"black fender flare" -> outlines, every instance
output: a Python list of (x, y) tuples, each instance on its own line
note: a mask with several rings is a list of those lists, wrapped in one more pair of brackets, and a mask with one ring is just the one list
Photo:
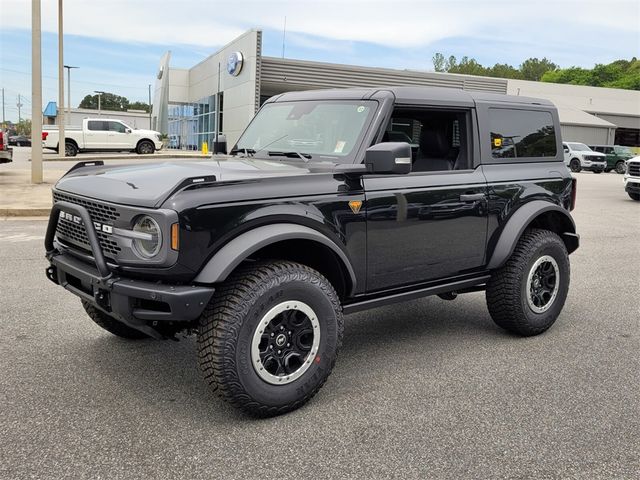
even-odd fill
[(559, 213), (563, 219), (563, 230), (559, 234), (563, 240), (570, 254), (578, 248), (579, 240), (579, 235), (576, 234), (576, 229), (574, 221), (567, 211), (559, 206), (545, 201), (536, 200), (527, 203), (514, 212), (503, 229), (496, 243), (489, 261), (487, 265), (487, 269), (496, 269), (503, 265), (512, 254), (518, 241), (526, 228), (538, 217), (543, 214), (551, 211)]
[(194, 283), (211, 284), (224, 281), (238, 265), (253, 253), (268, 245), (285, 240), (309, 240), (317, 242), (329, 248), (336, 254), (349, 276), (351, 293), (356, 289), (356, 275), (350, 261), (344, 251), (333, 241), (315, 229), (302, 225), (290, 223), (277, 223), (254, 228), (237, 236), (219, 249), (200, 271), (194, 279)]

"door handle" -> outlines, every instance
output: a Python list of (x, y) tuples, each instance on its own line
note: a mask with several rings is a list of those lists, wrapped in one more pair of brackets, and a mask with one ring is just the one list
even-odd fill
[(476, 194), (461, 194), (460, 197), (460, 201), (467, 202), (471, 202), (480, 201), (486, 198), (484, 193), (478, 193)]

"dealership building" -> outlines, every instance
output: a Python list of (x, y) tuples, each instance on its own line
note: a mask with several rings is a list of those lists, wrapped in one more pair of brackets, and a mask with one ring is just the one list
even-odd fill
[(161, 59), (156, 79), (151, 127), (169, 135), (169, 147), (184, 149), (199, 149), (206, 140), (210, 145), (217, 133), (225, 134), (228, 143), (232, 146), (262, 103), (270, 97), (287, 91), (332, 88), (395, 86), (404, 85), (442, 87), (542, 98), (550, 100), (557, 106), (564, 140), (595, 144), (617, 144), (635, 147), (640, 147), (640, 92), (636, 91), (430, 72), (367, 67), (277, 58), (262, 56), (262, 31), (255, 29), (245, 33), (196, 65), (188, 69), (171, 68), (171, 53), (167, 52)]

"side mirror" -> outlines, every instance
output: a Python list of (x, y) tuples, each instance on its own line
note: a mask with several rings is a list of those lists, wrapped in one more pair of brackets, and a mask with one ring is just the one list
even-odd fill
[(381, 174), (406, 174), (411, 172), (412, 162), (412, 157), (411, 146), (405, 142), (385, 142), (374, 145), (368, 148), (365, 153), (365, 163), (368, 173)]
[(125, 133), (129, 134), (133, 132), (132, 131), (130, 128), (126, 128), (125, 131)]
[(227, 152), (227, 147), (226, 136), (222, 134), (217, 134), (214, 141), (213, 146), (213, 153), (216, 154), (226, 154)]

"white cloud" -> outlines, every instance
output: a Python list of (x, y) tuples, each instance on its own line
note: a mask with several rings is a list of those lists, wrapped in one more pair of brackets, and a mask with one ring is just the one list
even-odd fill
[[(285, 15), (288, 33), (340, 41), (361, 41), (393, 47), (417, 47), (454, 36), (470, 36), (493, 29), (512, 34), (544, 38), (552, 21), (561, 21), (567, 33), (577, 34), (584, 28), (583, 41), (588, 44), (604, 41), (616, 32), (637, 33), (640, 22), (640, 4), (633, 0), (591, 1), (569, 0), (540, 0), (535, 2), (511, 0), (476, 1), (464, 0), (437, 1), (429, 0), (332, 0), (328, 1), (308, 0), (235, 1), (173, 0), (65, 0), (65, 33), (118, 41), (139, 42), (168, 45), (183, 44), (211, 47), (225, 44), (250, 27), (257, 26), (281, 31)], [(3, 0), (0, 28), (31, 28), (30, 0)], [(57, 28), (57, 1), (42, 0), (42, 30), (55, 32)]]

